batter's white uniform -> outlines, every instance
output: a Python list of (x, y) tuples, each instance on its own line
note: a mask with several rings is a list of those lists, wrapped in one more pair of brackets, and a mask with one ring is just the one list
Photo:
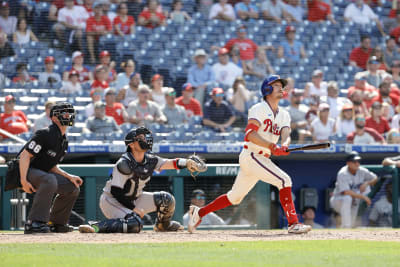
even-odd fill
[[(271, 153), (270, 149), (262, 147), (250, 142), (245, 142), (244, 148), (239, 156), (240, 170), (231, 190), (227, 194), (229, 201), (234, 205), (239, 204), (242, 200), (260, 179), (265, 182), (275, 186), (280, 190), (285, 187), (291, 187), (292, 182), (289, 176), (272, 162), (269, 157)], [(290, 128), (290, 114), (284, 109), (279, 108), (275, 114), (267, 101), (263, 101), (249, 108), (248, 119), (257, 120), (261, 125), (257, 131), (260, 136), (266, 140), (275, 144), (278, 142), (282, 129), (286, 127)]]

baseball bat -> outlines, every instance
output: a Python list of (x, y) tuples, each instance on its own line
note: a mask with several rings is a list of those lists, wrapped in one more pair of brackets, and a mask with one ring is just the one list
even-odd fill
[(304, 150), (314, 150), (319, 149), (328, 148), (330, 147), (330, 143), (328, 142), (324, 143), (321, 143), (306, 145), (300, 147), (294, 148), (292, 148), (288, 149), (288, 152)]

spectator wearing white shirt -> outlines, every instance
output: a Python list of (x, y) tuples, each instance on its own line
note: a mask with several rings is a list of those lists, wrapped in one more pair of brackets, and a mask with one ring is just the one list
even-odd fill
[[(58, 13), (57, 22), (53, 27), (53, 29), (62, 45), (72, 40), (76, 39), (78, 43), (79, 49), (81, 51), (83, 51), (82, 40), (84, 31), (86, 27), (86, 21), (89, 17), (89, 14), (84, 7), (80, 6), (74, 4), (74, 0), (65, 0), (65, 7), (60, 9)], [(68, 36), (64, 35), (68, 34)]]
[(45, 67), (45, 71), (40, 73), (39, 76), (39, 83), (43, 86), (48, 86), (52, 87), (55, 84), (61, 82), (61, 77), (59, 73), (54, 72), (55, 58), (51, 56), (47, 56), (44, 61)]
[(52, 124), (52, 121), (50, 117), (50, 111), (53, 106), (55, 103), (51, 101), (47, 101), (45, 104), (45, 110), (34, 122), (34, 124), (32, 130), (34, 132), (41, 129), (46, 128)]
[(330, 114), (329, 116), (334, 119), (336, 119), (339, 115), (342, 107), (345, 102), (350, 102), (350, 100), (338, 97), (339, 93), (339, 90), (338, 85), (336, 81), (331, 81), (327, 83), (327, 96), (321, 98), (322, 102), (326, 102), (330, 107)]
[(277, 23), (281, 23), (283, 21), (281, 20), (286, 20), (289, 24), (291, 21), (291, 16), (287, 13), (286, 9), (286, 5), (280, 0), (265, 0), (261, 5), (261, 9), (263, 18), (267, 20), (271, 20)]
[(383, 30), (383, 28), (381, 22), (380, 22), (378, 17), (373, 11), (367, 4), (365, 4), (363, 0), (356, 0), (355, 3), (350, 3), (346, 8), (344, 12), (344, 17), (345, 21), (351, 21), (357, 24), (365, 25), (370, 23), (375, 22), (381, 34), (384, 36), (386, 35)]
[(14, 16), (9, 16), (10, 12), (9, 5), (7, 1), (2, 1), (0, 7), (0, 29), (8, 35), (12, 35), (16, 30), (17, 22), (17, 18)]
[(326, 103), (321, 103), (319, 106), (319, 110), (318, 117), (313, 120), (311, 124), (311, 129), (313, 141), (328, 141), (330, 136), (332, 136), (335, 134), (336, 130), (335, 124), (335, 120), (329, 117), (329, 112), (330, 108), (328, 104)]
[(322, 96), (327, 96), (327, 82), (323, 81), (323, 72), (318, 69), (313, 71), (311, 81), (306, 84), (305, 89), (304, 97), (317, 96), (321, 97)]
[(235, 64), (229, 61), (229, 50), (225, 48), (220, 48), (218, 54), (218, 58), (219, 62), (214, 64), (212, 67), (212, 69), (215, 75), (216, 81), (217, 82), (229, 87), (231, 87), (233, 84), (236, 78), (243, 75), (243, 70)]
[(130, 81), (130, 75), (135, 72), (135, 64), (133, 60), (130, 59), (126, 61), (121, 63), (121, 68), (125, 71), (120, 73), (117, 76), (116, 84), (115, 86), (117, 90), (119, 90), (124, 87), (128, 85)]
[(60, 90), (63, 93), (68, 95), (72, 95), (83, 92), (82, 91), (82, 88), (80, 83), (79, 80), (79, 73), (76, 71), (71, 71), (69, 74), (69, 80), (67, 81), (63, 81), (63, 84)]
[(339, 137), (347, 137), (348, 134), (355, 131), (355, 127), (354, 118), (353, 120), (354, 114), (353, 106), (351, 103), (347, 103), (342, 106), (341, 114), (340, 112), (340, 114), (336, 121), (336, 135)]
[(32, 41), (38, 42), (38, 40), (36, 36), (27, 26), (27, 24), (26, 19), (22, 18), (23, 19), (19, 19), (17, 25), (17, 29), (13, 34), (13, 42), (19, 44), (26, 44)]
[(90, 91), (90, 95), (92, 99), (92, 102), (88, 104), (85, 108), (85, 114), (87, 118), (93, 115), (94, 113), (94, 103), (101, 101), (104, 92), (103, 89), (99, 88), (95, 88), (97, 89), (93, 89)]
[(215, 3), (211, 8), (209, 15), (209, 19), (217, 19), (227, 21), (232, 21), (236, 19), (236, 17), (234, 9), (231, 4), (229, 4), (227, 0), (219, 0), (219, 3)]

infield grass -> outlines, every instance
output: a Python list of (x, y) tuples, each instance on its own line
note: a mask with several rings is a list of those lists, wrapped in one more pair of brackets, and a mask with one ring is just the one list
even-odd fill
[(230, 266), (309, 266), (350, 266), (354, 267), (361, 266), (400, 266), (400, 243), (394, 242), (361, 241), (341, 240), (328, 240), (326, 241), (288, 241), (226, 242), (210, 242), (139, 244), (11, 244), (0, 244), (0, 266), (8, 267), (15, 266), (74, 266), (92, 266), (96, 267), (105, 266), (143, 266), (150, 267), (155, 266), (159, 267), (176, 266)]

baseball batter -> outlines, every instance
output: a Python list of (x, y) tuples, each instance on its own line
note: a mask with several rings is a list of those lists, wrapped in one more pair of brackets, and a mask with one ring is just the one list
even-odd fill
[(170, 193), (162, 191), (160, 192), (147, 192), (143, 191), (144, 187), (150, 180), (154, 170), (160, 171), (166, 169), (180, 169), (187, 168), (191, 172), (201, 172), (207, 169), (205, 163), (195, 155), (193, 155), (186, 159), (182, 158), (176, 159), (167, 159), (159, 157), (149, 152), (152, 148), (153, 140), (152, 134), (146, 127), (140, 127), (129, 132), (125, 138), (125, 143), (127, 147), (127, 152), (123, 154), (114, 167), (111, 178), (106, 184), (101, 195), (99, 205), (107, 220), (89, 225), (80, 225), (79, 231), (85, 233), (92, 233), (96, 232), (105, 233), (138, 233), (142, 228), (142, 223), (141, 219), (146, 213), (157, 212), (157, 218), (154, 226), (154, 230), (159, 231), (174, 231), (183, 230), (183, 226), (178, 222), (171, 220), (175, 209), (175, 199)]
[[(238, 205), (260, 179), (265, 182), (274, 185), (279, 189), (280, 201), (283, 209), (288, 221), (288, 232), (297, 234), (302, 233), (306, 233), (311, 230), (311, 226), (305, 225), (299, 223), (294, 204), (292, 199), (291, 192), (292, 181), (288, 175), (274, 164), (270, 159), (270, 155), (281, 156), (290, 154), (287, 150), (290, 142), (290, 116), (286, 110), (277, 108), (279, 101), (283, 96), (283, 90), (287, 83), (286, 79), (281, 79), (277, 74), (265, 79), (261, 87), (261, 92), (263, 97), (263, 101), (251, 107), (248, 114), (248, 124), (245, 130), (245, 141), (244, 148), (239, 156), (240, 170), (231, 190), (226, 194), (220, 196), (212, 202), (201, 208), (192, 205), (189, 210), (190, 217), (188, 227), (189, 232), (193, 232), (200, 223), (202, 218), (209, 213), (226, 207), (232, 205)], [(281, 147), (276, 145), (281, 136)]]

